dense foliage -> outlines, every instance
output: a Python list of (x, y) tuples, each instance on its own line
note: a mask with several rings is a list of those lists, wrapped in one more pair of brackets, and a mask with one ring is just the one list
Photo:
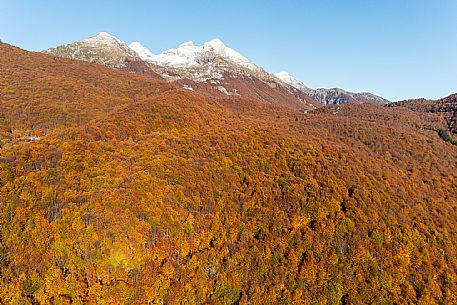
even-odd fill
[(444, 120), (446, 128), (452, 133), (457, 134), (457, 94), (454, 94), (439, 100), (427, 100), (423, 99), (402, 101), (385, 105), (388, 107), (404, 107), (420, 113), (429, 113), (438, 114), (434, 117)]
[(457, 145), (457, 140), (453, 140), (446, 131), (442, 130), (438, 130), (438, 135), (445, 141), (450, 143), (454, 145)]
[(0, 44), (0, 304), (200, 304), (408, 304), (457, 304), (457, 183), (456, 148), (440, 139), (436, 132), (425, 128), (434, 122), (405, 109), (363, 105), (351, 105), (332, 107), (306, 114), (249, 100), (209, 99), (157, 80), (95, 65), (26, 52)]

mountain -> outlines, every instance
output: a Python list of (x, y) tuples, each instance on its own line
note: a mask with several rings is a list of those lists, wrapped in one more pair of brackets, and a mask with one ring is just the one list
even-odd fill
[(189, 79), (199, 82), (205, 82), (211, 79), (223, 79), (224, 74), (228, 73), (233, 77), (240, 75), (249, 75), (250, 72), (260, 79), (266, 81), (277, 81), (274, 77), (259, 67), (237, 52), (225, 46), (221, 40), (214, 39), (201, 46), (197, 46), (190, 42), (183, 43), (178, 48), (167, 50), (158, 55), (154, 54), (137, 42), (130, 44), (129, 47), (142, 59), (157, 66), (161, 73), (167, 79), (175, 80), (178, 79)]
[(311, 90), (311, 89), (306, 86), (300, 81), (298, 80), (293, 76), (287, 72), (286, 71), (282, 71), (274, 74), (275, 76), (285, 83), (295, 88), (304, 92), (307, 92)]
[[(289, 108), (310, 110), (318, 107), (319, 103), (302, 92), (298, 92), (269, 73), (254, 64), (233, 49), (227, 47), (218, 39), (214, 39), (201, 46), (196, 46), (191, 42), (184, 43), (177, 48), (165, 51), (159, 55), (155, 55), (137, 42), (132, 43), (128, 46), (109, 34), (101, 33), (91, 38), (63, 46), (43, 51), (47, 54), (98, 63), (142, 74), (159, 75), (168, 81), (173, 82), (188, 90), (194, 90), (208, 96), (220, 99), (239, 97), (246, 99), (278, 104)], [(114, 58), (110, 60), (110, 54), (116, 54)]]
[(120, 68), (124, 66), (126, 60), (138, 60), (139, 58), (136, 53), (132, 50), (124, 43), (115, 37), (105, 32), (101, 32), (101, 33), (83, 40), (43, 51), (45, 53), (55, 55), (61, 57), (67, 57), (73, 59), (91, 62), (117, 68)]
[[(375, 95), (368, 93), (353, 93), (345, 91), (341, 89), (310, 89), (287, 72), (281, 72), (273, 74), (267, 72), (250, 61), (239, 53), (228, 47), (219, 39), (214, 39), (201, 46), (197, 46), (192, 42), (187, 42), (181, 45), (176, 49), (172, 49), (165, 51), (159, 55), (155, 55), (146, 48), (142, 46), (138, 41), (128, 45), (144, 60), (159, 66), (170, 68), (182, 68), (186, 72), (178, 73), (181, 70), (171, 69), (171, 73), (161, 72), (172, 79), (176, 77), (202, 81), (213, 79), (222, 78), (224, 73), (233, 73), (235, 70), (238, 74), (253, 74), (259, 79), (266, 83), (277, 85), (285, 84), (304, 93), (310, 97), (324, 104), (339, 104), (351, 102), (358, 103), (377, 103), (381, 104), (388, 103), (387, 100)], [(223, 58), (226, 60), (222, 65), (216, 61), (217, 58)], [(247, 70), (239, 69), (232, 64), (241, 66)], [(226, 61), (233, 63), (230, 65)]]
[[(88, 39), (68, 45), (46, 50), (46, 53), (58, 56), (89, 61), (117, 67), (125, 67), (138, 73), (138, 69), (130, 69), (130, 66), (138, 66), (138, 58), (144, 62), (142, 71), (150, 71), (158, 74), (167, 80), (178, 83), (189, 90), (196, 90), (213, 96), (222, 93), (225, 97), (233, 96), (259, 100), (269, 103), (278, 103), (287, 107), (310, 110), (325, 104), (338, 104), (351, 102), (358, 103), (387, 103), (387, 100), (368, 93), (357, 94), (338, 89), (310, 89), (286, 72), (282, 72), (275, 74), (266, 71), (236, 51), (228, 47), (219, 39), (214, 39), (199, 46), (190, 41), (156, 55), (138, 42), (133, 42), (128, 46), (104, 32), (88, 40), (95, 40), (96, 42), (84, 43)], [(111, 43), (99, 43), (100, 37), (110, 37)], [(109, 60), (109, 54), (117, 54), (113, 60)]]
[(438, 113), (423, 113), (404, 107), (388, 107), (371, 104), (329, 105), (304, 113), (273, 103), (239, 97), (214, 98), (149, 75), (105, 67), (101, 65), (26, 51), (0, 43), (0, 227), (0, 304), (364, 304), (457, 304), (457, 178), (456, 147), (444, 141), (433, 128), (442, 128)]
[[(154, 70), (168, 80), (182, 84), (184, 88), (200, 91), (204, 91), (210, 88), (218, 90), (225, 95), (266, 101), (270, 103), (277, 103), (297, 109), (314, 109), (320, 105), (303, 92), (296, 90), (275, 76), (256, 65), (236, 51), (226, 46), (221, 40), (216, 38), (197, 47), (192, 41), (181, 44), (178, 48), (167, 50), (156, 56), (137, 41), (128, 46), (136, 52), (138, 56), (147, 62), (154, 65)], [(210, 95), (214, 95), (214, 91), (210, 90)]]
[(430, 113), (437, 114), (437, 117), (445, 122), (446, 128), (448, 130), (454, 134), (457, 134), (457, 94), (453, 94), (449, 96), (438, 100), (417, 99), (401, 101), (389, 104), (388, 107), (404, 107), (419, 113)]
[(370, 93), (354, 93), (346, 91), (342, 89), (337, 88), (327, 89), (323, 88), (315, 89), (311, 89), (307, 87), (300, 81), (287, 72), (280, 72), (275, 74), (279, 79), (297, 89), (305, 93), (316, 100), (325, 105), (332, 104), (357, 103), (363, 103), (386, 104), (390, 102), (383, 98)]
[(214, 61), (215, 57), (221, 57), (252, 71), (260, 70), (261, 69), (239, 53), (228, 47), (219, 39), (217, 38), (203, 44), (203, 46), (197, 46), (191, 41), (181, 44), (178, 48), (165, 51), (159, 55), (155, 55), (138, 42), (133, 42), (128, 46), (133, 50), (144, 60), (161, 66), (182, 67), (189, 67), (203, 65)]

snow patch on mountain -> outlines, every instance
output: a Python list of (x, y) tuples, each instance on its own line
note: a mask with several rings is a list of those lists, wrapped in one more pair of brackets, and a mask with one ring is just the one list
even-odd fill
[(216, 38), (206, 43), (203, 46), (203, 51), (208, 50), (212, 50), (216, 54), (222, 57), (229, 59), (235, 63), (254, 71), (260, 69), (248, 59), (236, 51), (228, 47), (220, 40), (220, 39)]
[(275, 76), (285, 83), (293, 87), (306, 92), (306, 91), (310, 89), (302, 83), (302, 82), (298, 80), (293, 76), (289, 73), (285, 71), (284, 71), (273, 74), (275, 75)]
[(197, 46), (191, 41), (183, 43), (176, 48), (170, 49), (165, 51), (160, 54), (156, 55), (136, 41), (128, 46), (137, 53), (140, 58), (144, 60), (160, 66), (166, 66), (180, 68), (197, 66), (211, 62), (217, 56), (221, 57), (241, 66), (255, 71), (259, 69), (256, 65), (236, 51), (228, 47), (219, 39), (216, 38), (208, 42), (206, 42), (201, 46)]
[(139, 59), (136, 53), (123, 42), (117, 38), (105, 32), (101, 32), (96, 35), (85, 39), (43, 51), (44, 53), (51, 54), (62, 57), (66, 57), (74, 59), (97, 63), (112, 67), (120, 68), (124, 66), (126, 60), (135, 60)]
[(170, 49), (165, 51), (158, 55), (153, 54), (152, 52), (143, 46), (138, 42), (131, 43), (129, 46), (132, 50), (136, 52), (140, 58), (144, 60), (155, 64), (161, 66), (168, 66), (180, 68), (188, 67), (193, 66), (198, 64), (196, 60), (198, 54), (201, 52), (202, 48), (194, 45), (193, 42), (189, 41), (180, 45), (177, 49)]
[(138, 42), (131, 42), (133, 43), (129, 44), (129, 48), (130, 48), (137, 53), (138, 56), (143, 60), (151, 60), (156, 57), (155, 56), (153, 53)]
[(174, 81), (182, 79), (188, 79), (198, 82), (208, 82), (224, 93), (230, 95), (238, 95), (237, 91), (228, 90), (221, 84), (224, 77), (228, 79), (252, 80), (255, 86), (253, 78), (258, 79), (272, 89), (283, 88), (302, 103), (306, 103), (306, 99), (303, 94), (323, 104), (336, 104), (350, 102), (360, 102), (383, 103), (388, 101), (369, 93), (355, 93), (347, 92), (341, 89), (310, 89), (289, 73), (285, 71), (273, 74), (264, 70), (236, 51), (228, 47), (218, 38), (213, 39), (199, 46), (190, 41), (156, 55), (138, 42), (133, 42), (128, 46), (116, 37), (105, 32), (101, 32), (96, 35), (76, 42), (43, 51), (43, 52), (57, 56), (92, 62), (116, 68), (126, 67), (129, 62), (142, 60), (152, 64), (149, 68), (169, 81)]
[(96, 35), (82, 40), (80, 41), (85, 43), (90, 44), (95, 47), (95, 46), (102, 45), (111, 46), (120, 44), (124, 44), (123, 42), (116, 37), (111, 35), (106, 32), (101, 32)]

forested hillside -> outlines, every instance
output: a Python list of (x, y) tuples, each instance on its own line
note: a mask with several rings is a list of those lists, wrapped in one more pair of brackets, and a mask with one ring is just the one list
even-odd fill
[(5, 44), (0, 44), (0, 304), (424, 304), (457, 304), (457, 147), (442, 140), (431, 128), (443, 123), (432, 114), (423, 115), (402, 107), (394, 108), (371, 105), (341, 105), (303, 113), (253, 100), (214, 98), (196, 94), (159, 80), (92, 64), (23, 51)]
[(393, 107), (404, 107), (412, 110), (416, 112), (427, 113), (431, 113), (438, 114), (435, 116), (440, 118), (446, 122), (446, 129), (455, 134), (457, 134), (457, 94), (454, 94), (439, 100), (429, 100), (423, 99), (400, 101), (401, 102), (392, 103), (386, 106)]

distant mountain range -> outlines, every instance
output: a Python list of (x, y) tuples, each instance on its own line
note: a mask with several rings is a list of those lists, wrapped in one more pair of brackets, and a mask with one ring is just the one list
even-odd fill
[(189, 90), (194, 90), (212, 95), (234, 96), (243, 98), (260, 100), (270, 103), (276, 103), (296, 109), (314, 109), (326, 104), (363, 103), (386, 104), (388, 100), (370, 93), (353, 93), (338, 88), (324, 89), (326, 88), (313, 89), (309, 88), (287, 72), (271, 73), (260, 67), (238, 52), (226, 46), (221, 40), (217, 38), (198, 46), (191, 41), (181, 44), (175, 49), (167, 50), (157, 55), (152, 52), (138, 42), (133, 42), (129, 45), (104, 31), (94, 36), (79, 41), (49, 49), (42, 52), (57, 56), (92, 62), (120, 69), (124, 69), (141, 74), (145, 73), (156, 74)]

